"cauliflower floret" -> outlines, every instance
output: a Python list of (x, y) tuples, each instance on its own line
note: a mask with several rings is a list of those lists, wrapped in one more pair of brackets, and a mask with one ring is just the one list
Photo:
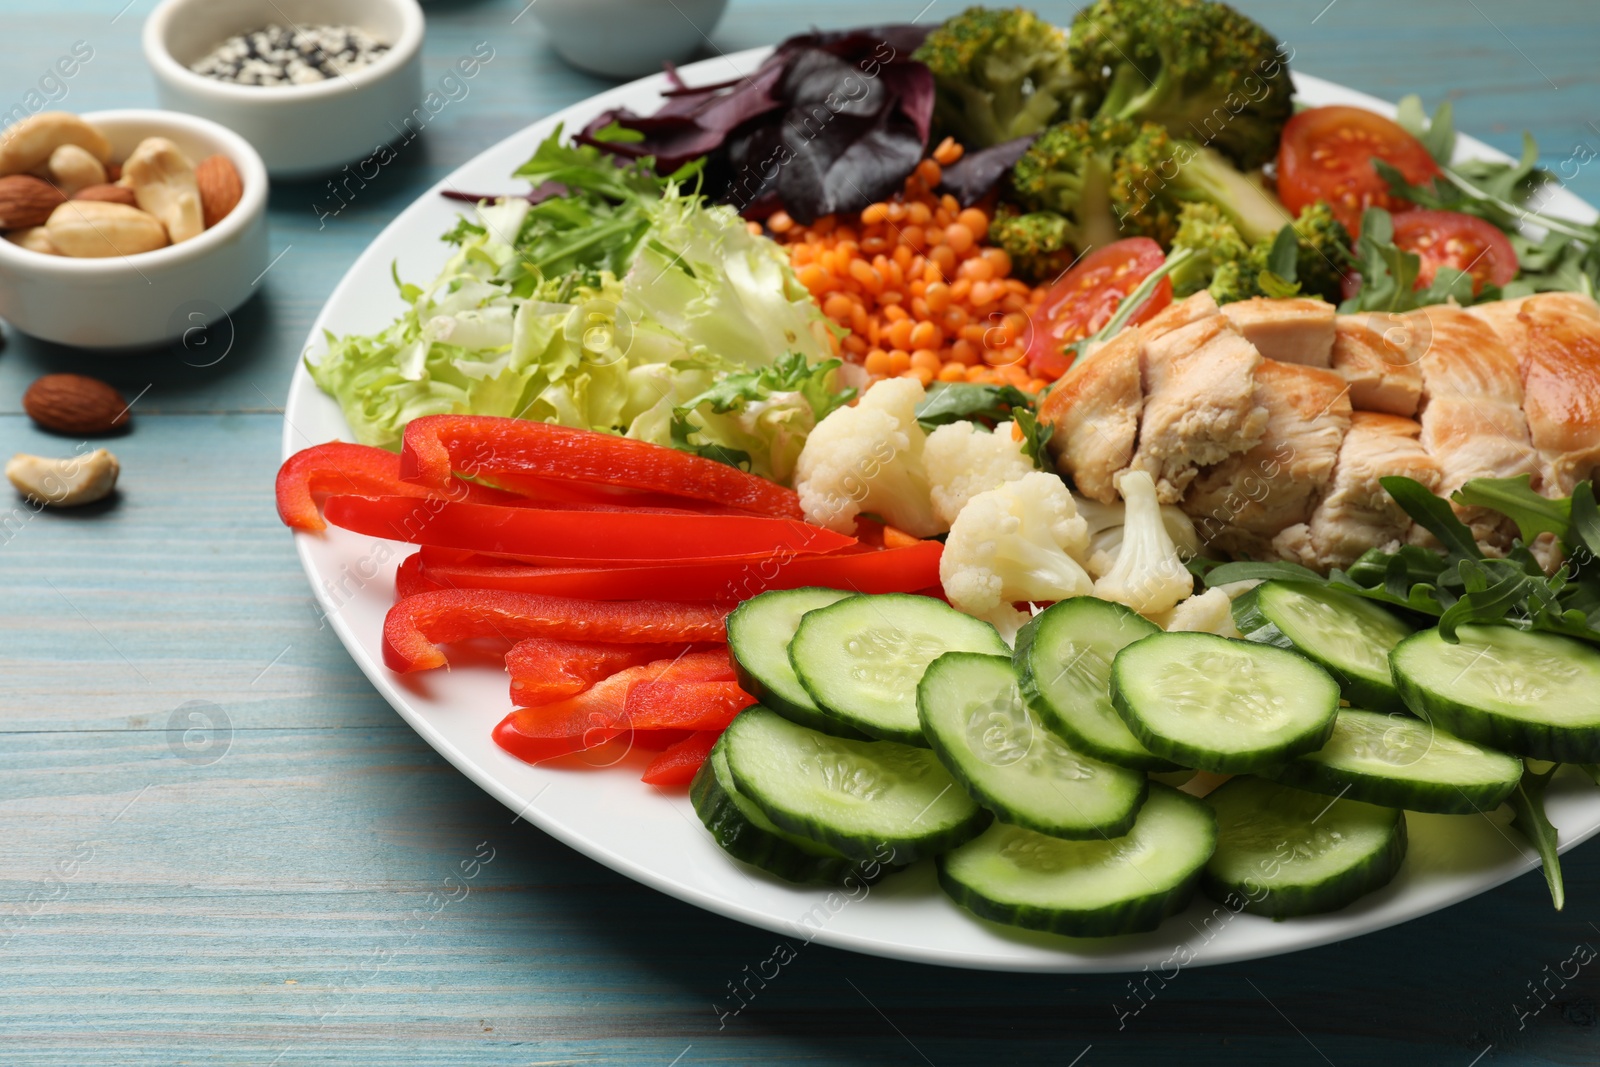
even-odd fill
[[(1086, 567), (1091, 575), (1098, 579), (1110, 571), (1114, 565), (1124, 537), (1123, 515), (1125, 505), (1119, 502), (1108, 505), (1085, 500), (1079, 507), (1089, 525), (1090, 539)], [(1200, 540), (1191, 520), (1176, 505), (1161, 505), (1162, 522), (1178, 551), (1180, 559), (1187, 559), (1198, 555), (1201, 548)], [(1095, 506), (1093, 514), (1085, 506), (1091, 503)]]
[(1023, 477), (1037, 468), (1022, 452), (1022, 442), (1014, 435), (1012, 422), (999, 423), (992, 433), (965, 420), (937, 427), (927, 438), (924, 461), (931, 483), (931, 497), (935, 512), (944, 523), (951, 524), (972, 497)]
[(1229, 595), (1223, 588), (1212, 588), (1201, 594), (1191, 596), (1152, 620), (1168, 631), (1187, 631), (1211, 633), (1226, 637), (1237, 638), (1242, 636), (1234, 623)]
[(1030, 615), (1013, 607), (1016, 602), (1055, 601), (1089, 593), (1094, 585), (1079, 561), (1087, 547), (1087, 528), (1066, 485), (1055, 475), (1036, 471), (973, 497), (958, 515), (951, 528), (940, 563), (941, 583), (953, 607), (993, 623), (1008, 642)]
[(1118, 476), (1117, 487), (1125, 502), (1125, 519), (1123, 540), (1111, 569), (1094, 583), (1094, 595), (1121, 603), (1148, 617), (1167, 611), (1193, 592), (1193, 578), (1182, 562), (1172, 538), (1167, 532), (1151, 475), (1145, 471), (1128, 470)]
[(917, 537), (927, 537), (947, 530), (931, 504), (929, 479), (922, 459), (927, 438), (916, 420), (916, 408), (926, 393), (916, 378), (890, 378), (872, 385), (856, 405), (834, 410), (812, 429), (797, 461), (795, 485), (805, 517), (812, 522), (842, 533), (854, 533), (856, 516), (865, 511), (879, 516), (891, 525)]

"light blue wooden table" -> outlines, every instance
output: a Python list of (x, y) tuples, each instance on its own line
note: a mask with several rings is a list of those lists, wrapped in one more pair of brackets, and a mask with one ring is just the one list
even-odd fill
[[(1600, 1063), (1600, 964), (1590, 964), (1533, 1015), (1530, 993), (1584, 943), (1600, 946), (1600, 845), (1567, 856), (1568, 910), (1554, 914), (1537, 875), (1401, 928), (1286, 958), (1184, 973), (1120, 1026), (1114, 1005), (1130, 1003), (1125, 977), (1014, 977), (912, 966), (812, 947), (722, 1027), (712, 1004), (771, 951), (772, 937), (636, 886), (521, 823), (433, 754), (372, 691), (319, 620), (271, 496), (287, 382), (313, 316), (348, 265), (391, 217), (442, 173), (525, 124), (607, 86), (557, 61), (521, 0), (442, 0), (428, 5), (427, 77), (431, 81), (480, 40), (492, 42), (496, 58), (459, 101), (334, 220), (318, 229), (318, 183), (280, 184), (271, 194), (272, 255), (283, 255), (235, 320), (238, 340), (218, 365), (179, 350), (122, 361), (95, 359), (10, 334), (0, 360), (0, 451), (70, 452), (73, 442), (40, 434), (20, 413), (20, 392), (42, 371), (100, 373), (136, 396), (134, 432), (112, 444), (125, 464), (120, 500), (84, 514), (15, 515), (0, 505), (0, 1064), (997, 1064), (1543, 1064)], [(1389, 0), (1250, 0), (1242, 5), (1295, 48), (1295, 66), (1391, 99), (1409, 91), (1454, 100), (1460, 127), (1511, 151), (1526, 126), (1576, 193), (1600, 201), (1600, 6), (1589, 0)], [(54, 59), (82, 39), (95, 55), (70, 82), (62, 106), (76, 110), (155, 104), (137, 33), (154, 0), (0, 0), (0, 111), (23, 99)], [(789, 3), (736, 0), (711, 41), (730, 52), (810, 27), (914, 18), (926, 0)], [(197, 706), (220, 728), (181, 740)], [(1039, 9), (1064, 22), (1076, 4), (1047, 3)]]

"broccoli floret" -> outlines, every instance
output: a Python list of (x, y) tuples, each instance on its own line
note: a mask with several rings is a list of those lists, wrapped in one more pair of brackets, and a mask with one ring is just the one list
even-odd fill
[(1260, 183), (1235, 169), (1220, 154), (1188, 141), (1174, 139), (1157, 123), (1134, 124), (1117, 118), (1063, 122), (1046, 130), (1014, 166), (1010, 178), (1012, 195), (1030, 211), (1053, 211), (1067, 220), (1070, 233), (1066, 240), (1080, 251), (1127, 236), (1147, 236), (1169, 246), (1177, 232), (1179, 211), (1188, 203), (1213, 204), (1249, 243), (1273, 237), (1290, 217)]
[(989, 240), (1008, 253), (1017, 276), (1037, 283), (1053, 280), (1068, 268), (1075, 258), (1071, 226), (1065, 217), (1053, 211), (1020, 213), (1006, 204), (997, 209), (989, 230)]
[(1141, 126), (1118, 119), (1065, 122), (1048, 128), (1013, 167), (1009, 183), (1016, 200), (1032, 212), (1052, 211), (1068, 220), (1070, 244), (1080, 250), (1102, 246), (1125, 236), (1151, 236), (1165, 245), (1174, 233), (1177, 223), (1157, 167), (1171, 156), (1166, 130), (1153, 124)]
[(1070, 31), (1069, 58), (1076, 77), (1070, 112), (1077, 117), (1096, 115), (1158, 122), (1176, 135), (1214, 146), (1243, 168), (1256, 169), (1275, 155), (1281, 130), (1292, 114), (1292, 89), (1286, 58), (1278, 41), (1257, 23), (1224, 4), (1206, 0), (1099, 0), (1077, 14)]
[(1182, 298), (1209, 287), (1220, 302), (1216, 283), (1221, 279), (1225, 288), (1236, 285), (1240, 275), (1239, 266), (1250, 255), (1251, 246), (1242, 239), (1236, 228), (1214, 204), (1190, 203), (1181, 208), (1178, 228), (1172, 243), (1172, 249), (1188, 248), (1197, 253), (1170, 273), (1175, 297)]
[[(1296, 280), (1302, 293), (1309, 296), (1319, 296), (1335, 304), (1341, 299), (1344, 275), (1355, 264), (1351, 250), (1353, 240), (1348, 230), (1335, 218), (1329, 205), (1323, 201), (1318, 201), (1305, 208), (1291, 224), (1297, 237)], [(1260, 242), (1252, 251), (1251, 263), (1255, 271), (1266, 270), (1272, 242)]]
[(929, 67), (935, 79), (935, 124), (970, 149), (977, 149), (1041, 131), (1059, 116), (1072, 77), (1068, 63), (1066, 34), (1025, 9), (987, 9), (973, 6), (932, 31), (913, 57)]

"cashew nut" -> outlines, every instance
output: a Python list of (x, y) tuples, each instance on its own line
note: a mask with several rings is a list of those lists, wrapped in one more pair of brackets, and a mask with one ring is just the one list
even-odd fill
[(164, 247), (167, 243), (167, 233), (159, 220), (139, 209), (108, 201), (70, 200), (55, 209), (46, 225), (49, 240), (61, 254), (81, 258), (100, 258), (131, 255)]
[(141, 209), (161, 220), (172, 243), (176, 244), (198, 235), (204, 228), (202, 205), (193, 164), (168, 138), (152, 137), (141, 142), (123, 164), (123, 182), (132, 188)]
[(14, 455), (5, 466), (5, 475), (17, 489), (30, 499), (41, 504), (62, 507), (82, 506), (103, 499), (114, 489), (120, 470), (118, 461), (112, 453), (102, 448), (85, 455), (56, 459), (21, 453)]
[(21, 247), (44, 254), (57, 255), (61, 254), (51, 241), (46, 226), (36, 226), (10, 232), (4, 235), (6, 240)]
[(72, 144), (83, 148), (102, 164), (110, 160), (111, 146), (104, 134), (77, 116), (64, 112), (42, 112), (18, 122), (0, 133), (0, 176), (27, 172), (47, 164), (55, 150), (63, 145)]
[(59, 146), (51, 155), (47, 167), (51, 182), (70, 198), (85, 187), (106, 183), (106, 170), (102, 163), (83, 147), (73, 144)]

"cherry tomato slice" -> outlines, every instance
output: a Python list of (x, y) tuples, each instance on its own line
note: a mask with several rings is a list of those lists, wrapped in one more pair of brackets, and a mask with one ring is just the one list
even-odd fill
[[(1063, 347), (1093, 334), (1107, 323), (1125, 297), (1166, 260), (1160, 245), (1148, 238), (1138, 237), (1120, 240), (1088, 254), (1053, 285), (1031, 317), (1027, 356), (1032, 374), (1054, 381), (1070, 367), (1071, 359), (1063, 353)], [(1164, 278), (1151, 296), (1130, 320), (1133, 324), (1144, 322), (1172, 302), (1172, 284)]]
[(1277, 163), (1278, 195), (1286, 207), (1295, 214), (1317, 200), (1327, 200), (1337, 218), (1354, 234), (1359, 230), (1361, 215), (1367, 207), (1376, 206), (1397, 213), (1414, 209), (1414, 204), (1390, 195), (1387, 183), (1371, 164), (1376, 157), (1397, 168), (1410, 183), (1422, 183), (1436, 176), (1440, 170), (1424, 146), (1395, 122), (1373, 112), (1351, 106), (1329, 106), (1305, 110), (1291, 118), (1283, 131)]
[(1396, 245), (1421, 256), (1421, 263), (1417, 287), (1424, 288), (1432, 282), (1439, 267), (1448, 266), (1465, 271), (1472, 276), (1474, 295), (1486, 285), (1503, 286), (1514, 278), (1518, 270), (1518, 260), (1513, 246), (1501, 230), (1486, 220), (1457, 212), (1419, 209), (1396, 216), (1394, 220), (1394, 240)]

